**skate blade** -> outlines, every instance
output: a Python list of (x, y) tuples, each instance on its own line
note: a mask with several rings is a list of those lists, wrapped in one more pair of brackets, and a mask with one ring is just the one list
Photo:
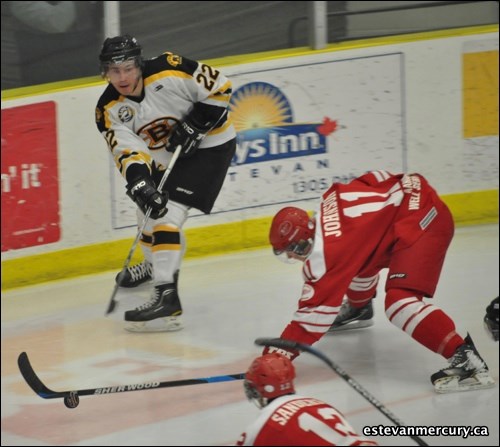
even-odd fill
[(460, 382), (457, 376), (439, 379), (434, 384), (435, 391), (440, 394), (456, 392), (470, 391), (480, 389), (491, 388), (495, 386), (495, 382), (489, 373), (478, 373), (473, 377), (465, 379)]
[(139, 322), (125, 321), (125, 330), (132, 332), (138, 333), (159, 332), (174, 332), (183, 329), (182, 321), (180, 317), (164, 317), (149, 321)]
[(330, 327), (327, 332), (327, 333), (338, 332), (356, 329), (360, 329), (373, 326), (374, 323), (372, 319), (368, 319), (370, 320), (360, 320), (340, 326), (334, 327)]

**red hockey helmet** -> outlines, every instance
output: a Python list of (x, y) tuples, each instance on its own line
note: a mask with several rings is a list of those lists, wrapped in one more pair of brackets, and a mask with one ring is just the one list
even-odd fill
[(270, 229), (269, 240), (273, 248), (274, 253), (278, 255), (288, 250), (293, 251), (300, 255), (304, 254), (307, 248), (312, 244), (314, 237), (314, 230), (315, 226), (314, 222), (304, 210), (294, 207), (285, 207), (278, 212), (274, 217)]
[(257, 406), (261, 408), (267, 405), (269, 400), (283, 395), (295, 393), (294, 385), (293, 381), (295, 377), (295, 369), (290, 359), (277, 353), (270, 353), (257, 358), (253, 361), (245, 375), (244, 385), (245, 393), (248, 399), (255, 402)]

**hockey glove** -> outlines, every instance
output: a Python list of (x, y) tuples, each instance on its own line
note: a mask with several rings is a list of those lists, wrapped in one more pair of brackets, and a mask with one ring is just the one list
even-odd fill
[(192, 120), (186, 119), (177, 125), (170, 136), (166, 149), (169, 152), (174, 152), (178, 145), (182, 146), (180, 157), (184, 158), (192, 156), (205, 136), (207, 129), (202, 129), (201, 126), (197, 126)]
[(127, 194), (139, 207), (145, 215), (150, 207), (151, 211), (150, 217), (153, 219), (157, 219), (164, 216), (167, 212), (166, 206), (168, 199), (168, 194), (166, 191), (161, 193), (157, 190), (153, 182), (150, 178), (139, 177), (127, 185)]
[(488, 305), (486, 309), (486, 313), (484, 317), (484, 326), (488, 335), (495, 341), (499, 341), (499, 298), (497, 297)]
[(291, 360), (295, 359), (300, 353), (300, 351), (296, 350), (287, 350), (273, 346), (266, 346), (263, 350), (262, 355), (270, 354), (271, 353), (276, 353), (286, 357)]

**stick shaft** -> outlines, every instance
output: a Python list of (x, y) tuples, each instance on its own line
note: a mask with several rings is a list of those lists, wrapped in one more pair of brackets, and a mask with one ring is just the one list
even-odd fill
[[(349, 376), (343, 369), (321, 352), (309, 345), (289, 340), (278, 338), (259, 338), (255, 340), (255, 344), (262, 346), (272, 346), (286, 350), (295, 350), (307, 352), (321, 359), (353, 388), (381, 412), (397, 426), (404, 426), (406, 425), (356, 381)], [(427, 443), (417, 436), (408, 436), (420, 445), (425, 446), (429, 445)]]
[[(123, 265), (118, 278), (113, 289), (105, 315), (108, 315), (114, 311), (117, 305), (116, 297), (119, 287), (120, 277), (128, 267), (146, 225), (152, 212), (152, 208), (148, 208), (146, 213), (138, 230), (134, 241), (126, 259)], [(178, 145), (164, 173), (158, 186), (158, 190), (162, 191), (164, 185), (178, 158), (182, 149), (182, 145)]]
[(23, 377), (27, 383), (37, 395), (45, 399), (63, 398), (68, 396), (72, 393), (76, 393), (78, 396), (93, 395), (101, 395), (164, 388), (184, 386), (211, 383), (217, 383), (244, 379), (245, 373), (240, 373), (223, 375), (200, 378), (176, 380), (172, 381), (155, 381), (136, 384), (132, 384), (116, 386), (108, 386), (104, 387), (62, 391), (53, 391), (44, 384), (36, 374), (32, 366), (26, 353), (22, 352), (18, 358), (18, 366)]

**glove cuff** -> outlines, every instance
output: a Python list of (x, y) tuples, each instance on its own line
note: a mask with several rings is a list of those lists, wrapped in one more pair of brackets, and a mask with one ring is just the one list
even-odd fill
[(127, 191), (133, 194), (139, 187), (147, 185), (152, 186), (154, 189), (155, 187), (154, 181), (149, 177), (143, 176), (138, 176), (126, 184)]

